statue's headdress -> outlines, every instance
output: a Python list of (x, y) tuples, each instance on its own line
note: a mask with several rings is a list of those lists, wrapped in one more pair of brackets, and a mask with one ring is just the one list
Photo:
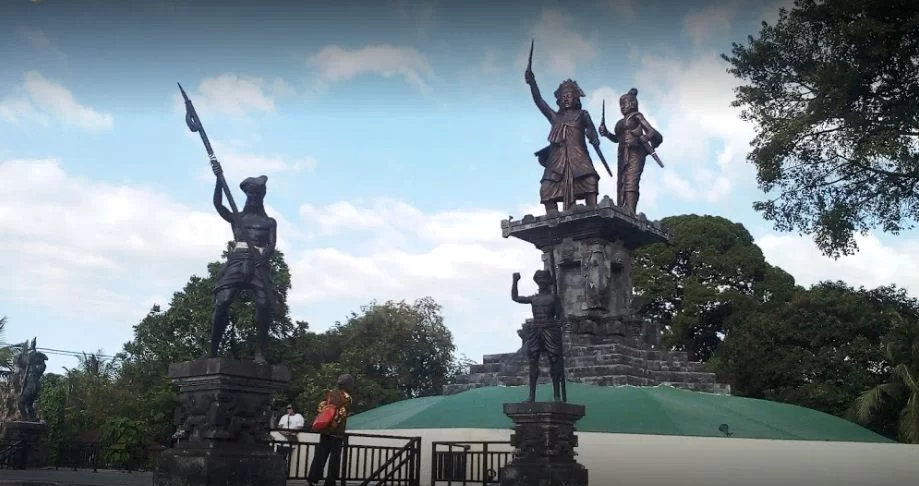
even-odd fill
[(586, 96), (582, 89), (579, 86), (576, 81), (571, 79), (567, 79), (561, 83), (557, 89), (554, 93), (554, 95), (557, 99), (561, 94), (561, 93), (567, 90), (571, 90), (579, 97), (584, 97)]
[(631, 88), (627, 93), (623, 94), (620, 98), (620, 100), (627, 99), (631, 100), (632, 102), (637, 101), (637, 97), (638, 91), (636, 88)]
[(267, 176), (262, 175), (258, 177), (249, 177), (243, 180), (240, 184), (240, 188), (245, 192), (249, 192), (249, 190), (261, 189), (263, 192), (267, 182)]

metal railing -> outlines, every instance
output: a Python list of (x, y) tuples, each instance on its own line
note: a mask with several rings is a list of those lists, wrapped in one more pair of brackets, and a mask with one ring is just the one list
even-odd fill
[(21, 440), (5, 440), (0, 443), (0, 469), (25, 469), (27, 461), (27, 446), (25, 442)]
[(439, 442), (434, 441), (432, 445), (431, 472), (431, 485), (435, 486), (444, 483), (449, 486), (455, 484), (465, 485), (470, 484), (500, 484), (500, 470), (511, 461), (513, 456), (513, 449), (508, 441), (461, 441)]
[[(342, 486), (349, 484), (358, 484), (365, 486), (384, 484), (388, 485), (419, 486), (420, 470), (421, 437), (415, 437), (368, 434), (346, 434), (342, 449), (340, 465), (339, 482)], [(275, 451), (285, 456), (287, 462), (288, 480), (305, 480), (310, 467), (319, 441), (319, 434), (307, 432), (287, 435), (288, 431), (274, 430), (271, 432), (285, 435), (284, 439), (274, 438), (268, 443)]]
[(50, 465), (56, 469), (65, 468), (74, 470), (85, 469), (96, 471), (100, 469), (109, 469), (124, 470), (130, 472), (147, 470), (152, 462), (151, 449), (140, 445), (132, 447), (114, 446), (100, 442), (87, 442), (73, 441), (62, 443), (57, 447)]

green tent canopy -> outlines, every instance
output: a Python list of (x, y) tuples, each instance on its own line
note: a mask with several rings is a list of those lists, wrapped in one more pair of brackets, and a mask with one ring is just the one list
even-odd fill
[[(584, 432), (724, 437), (723, 423), (732, 437), (756, 439), (775, 439), (888, 443), (893, 441), (849, 421), (811, 409), (770, 401), (691, 391), (666, 386), (646, 387), (621, 386), (614, 387), (567, 383), (569, 402), (586, 405), (586, 416), (577, 423), (578, 430)], [(349, 419), (349, 430), (474, 428), (485, 429), (509, 429), (513, 423), (503, 414), (502, 403), (524, 401), (527, 391), (526, 387), (483, 387), (452, 395), (417, 398), (397, 402), (358, 414)], [(540, 385), (537, 390), (537, 400), (551, 400), (551, 385)]]

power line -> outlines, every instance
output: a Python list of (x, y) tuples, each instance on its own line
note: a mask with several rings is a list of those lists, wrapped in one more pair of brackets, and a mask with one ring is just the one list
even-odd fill
[[(56, 349), (52, 348), (36, 347), (36, 350), (49, 354), (60, 356), (68, 356), (77, 357), (93, 355), (101, 359), (114, 359), (116, 356), (97, 353), (89, 353), (81, 351), (72, 351)], [(20, 346), (22, 343), (13, 344), (0, 342), (0, 346)]]

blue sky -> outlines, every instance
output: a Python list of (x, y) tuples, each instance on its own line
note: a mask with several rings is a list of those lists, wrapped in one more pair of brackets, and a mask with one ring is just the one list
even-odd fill
[[(245, 176), (268, 175), (268, 210), (279, 219), (279, 237), (293, 271), (292, 316), (320, 331), (372, 299), (413, 299), (430, 294), (440, 302), (460, 352), (478, 361), (483, 353), (510, 352), (520, 346), (515, 333), (528, 311), (506, 298), (512, 271), (533, 272), (540, 254), (525, 243), (500, 238), (500, 219), (538, 211), (539, 167), (532, 153), (544, 146), (549, 128), (531, 101), (522, 75), (530, 39), (535, 37), (534, 73), (546, 96), (565, 78), (575, 78), (588, 96), (583, 102), (597, 122), (601, 99), (608, 102), (613, 123), (619, 95), (636, 86), (642, 110), (665, 135), (659, 152), (668, 167), (646, 169), (638, 208), (652, 218), (688, 213), (718, 214), (746, 224), (773, 263), (783, 266), (804, 283), (835, 277), (866, 286), (894, 282), (912, 289), (919, 283), (902, 260), (915, 259), (917, 243), (909, 237), (865, 236), (860, 255), (835, 262), (819, 256), (807, 236), (774, 233), (749, 206), (760, 195), (744, 158), (752, 131), (729, 105), (735, 84), (717, 55), (755, 31), (759, 19), (775, 17), (781, 2), (648, 2), (626, 1), (509, 3), (495, 8), (481, 2), (337, 2), (335, 7), (310, 7), (308, 2), (56, 1), (4, 1), (0, 29), (0, 244), (7, 248), (0, 262), (0, 315), (8, 316), (7, 341), (37, 337), (41, 347), (113, 354), (131, 337), (131, 328), (155, 302), (161, 304), (219, 254), (230, 233), (209, 204), (213, 183), (199, 138), (187, 130), (176, 83), (180, 81), (192, 97), (234, 190)], [(54, 355), (49, 370), (76, 363), (72, 358)], [(600, 192), (613, 193), (614, 181), (604, 178)], [(612, 162), (615, 146), (601, 146)]]

